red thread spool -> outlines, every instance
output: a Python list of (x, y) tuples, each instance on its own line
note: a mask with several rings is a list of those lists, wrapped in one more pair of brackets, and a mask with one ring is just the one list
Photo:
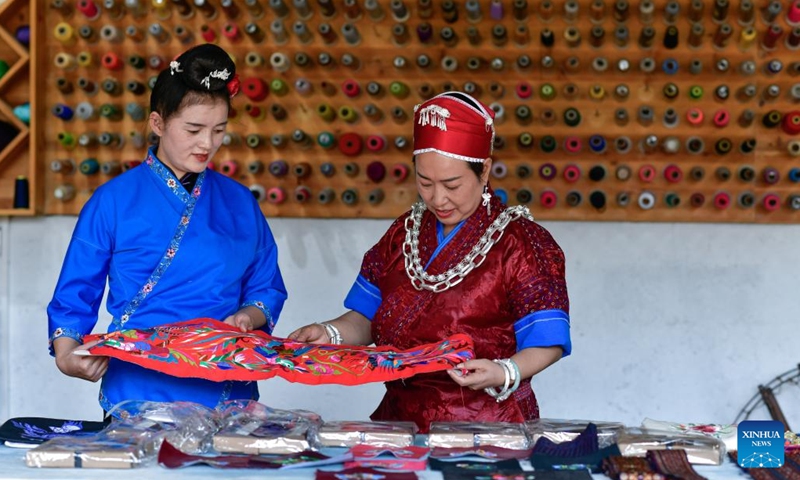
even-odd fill
[(137, 166), (141, 164), (141, 161), (137, 160), (134, 160), (130, 161), (126, 161), (122, 163), (122, 171), (124, 172), (136, 167)]
[(382, 162), (375, 161), (368, 164), (366, 172), (368, 178), (372, 181), (376, 183), (380, 182), (385, 178), (386, 172), (386, 168)]
[(664, 171), (664, 175), (666, 180), (671, 183), (676, 183), (680, 182), (683, 178), (683, 173), (681, 169), (676, 165), (668, 165)]
[(207, 165), (207, 167), (209, 170), (216, 171), (216, 164), (212, 161), (210, 161)]
[(269, 88), (266, 82), (257, 77), (246, 77), (242, 83), (242, 91), (251, 101), (258, 102), (264, 100), (267, 96), (269, 92)]
[(206, 42), (213, 43), (216, 39), (216, 34), (212, 28), (205, 24), (200, 27), (201, 36)]
[(765, 32), (763, 37), (762, 44), (764, 48), (771, 49), (775, 48), (776, 43), (783, 33), (783, 29), (778, 25), (772, 24), (769, 29)]
[(725, 192), (718, 192), (714, 197), (713, 201), (716, 208), (720, 210), (727, 209), (730, 205), (731, 200), (730, 195)]
[(714, 125), (719, 128), (723, 128), (723, 127), (727, 126), (730, 120), (730, 115), (728, 111), (723, 109), (717, 111), (714, 115), (713, 120)]
[(240, 37), (240, 31), (237, 25), (232, 23), (226, 23), (222, 30), (222, 35), (227, 38), (233, 42), (239, 41)]
[(282, 188), (278, 187), (273, 187), (267, 190), (266, 200), (270, 203), (275, 204), (280, 204), (284, 202), (286, 197), (285, 192)]
[(406, 180), (409, 174), (409, 169), (407, 165), (403, 164), (397, 164), (392, 167), (391, 174), (393, 179), (395, 183), (401, 183)]
[(90, 20), (93, 20), (99, 17), (100, 11), (97, 5), (94, 1), (90, 0), (80, 0), (77, 5), (77, 9), (83, 14)]
[(643, 165), (639, 170), (638, 174), (641, 181), (646, 182), (652, 182), (656, 175), (656, 171), (654, 167), (650, 165)]
[(110, 70), (114, 71), (122, 69), (124, 65), (124, 61), (114, 52), (109, 52), (103, 55), (101, 62), (104, 67)]
[(346, 156), (355, 156), (361, 153), (363, 146), (363, 142), (361, 136), (356, 133), (350, 132), (341, 135), (339, 138), (338, 143), (339, 150)]
[(573, 183), (579, 180), (581, 175), (581, 172), (578, 166), (574, 165), (569, 165), (564, 168), (563, 174), (564, 178), (568, 183)]
[(262, 120), (266, 115), (266, 111), (261, 107), (257, 105), (250, 104), (246, 104), (245, 109), (246, 113), (255, 120)]
[(785, 114), (782, 121), (782, 130), (789, 135), (795, 135), (800, 133), (800, 111), (792, 111)]
[(533, 90), (530, 84), (526, 82), (522, 81), (517, 84), (516, 88), (516, 92), (517, 96), (521, 99), (527, 99), (531, 97)]
[(367, 139), (366, 145), (368, 150), (372, 152), (380, 152), (384, 150), (386, 146), (386, 141), (384, 137), (379, 135), (369, 135)]
[(548, 208), (554, 208), (557, 203), (557, 196), (555, 192), (551, 191), (543, 191), (540, 196), (540, 203), (543, 207)]
[(352, 98), (358, 96), (360, 93), (360, 86), (357, 81), (351, 79), (347, 79), (342, 85), (342, 90), (344, 94), (348, 97)]
[(769, 193), (763, 197), (762, 204), (765, 210), (772, 212), (777, 210), (780, 208), (781, 202), (780, 198), (777, 194)]
[(220, 168), (220, 173), (226, 176), (231, 177), (235, 176), (238, 170), (238, 163), (234, 160), (227, 160), (222, 162)]

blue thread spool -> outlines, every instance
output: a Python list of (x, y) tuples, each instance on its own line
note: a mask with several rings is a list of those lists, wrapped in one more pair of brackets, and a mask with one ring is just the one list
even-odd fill
[(93, 175), (98, 173), (100, 169), (100, 165), (96, 158), (87, 158), (81, 162), (79, 168), (81, 173), (85, 175)]
[(13, 113), (19, 120), (29, 126), (30, 120), (30, 107), (29, 103), (24, 103), (13, 108)]
[(27, 25), (22, 25), (17, 28), (15, 33), (15, 37), (19, 43), (28, 48), (30, 41), (30, 27)]
[(13, 203), (13, 209), (29, 209), (29, 184), (28, 179), (24, 176), (18, 176), (15, 181), (15, 185)]
[(73, 118), (74, 112), (71, 108), (66, 105), (60, 103), (53, 106), (52, 111), (53, 115), (65, 121), (69, 121)]
[(669, 75), (677, 74), (679, 67), (678, 61), (672, 58), (668, 58), (663, 61), (662, 66), (663, 71)]
[(792, 168), (789, 172), (788, 177), (790, 181), (795, 182), (795, 183), (800, 182), (800, 168)]
[(502, 189), (496, 189), (494, 192), (496, 196), (500, 199), (501, 202), (507, 204), (508, 200), (508, 194), (506, 190)]
[(332, 177), (335, 173), (335, 167), (333, 163), (327, 162), (320, 165), (320, 172), (323, 176), (328, 177)]
[(590, 148), (593, 152), (598, 154), (603, 153), (606, 149), (606, 141), (602, 135), (592, 135), (589, 139), (589, 144)]
[(143, 107), (139, 104), (134, 102), (129, 102), (126, 106), (125, 110), (131, 118), (132, 120), (137, 121), (143, 121), (145, 118), (145, 111)]

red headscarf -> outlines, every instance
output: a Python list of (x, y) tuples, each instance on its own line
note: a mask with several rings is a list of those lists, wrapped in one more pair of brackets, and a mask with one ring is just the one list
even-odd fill
[(461, 92), (444, 92), (415, 107), (414, 124), (414, 155), (430, 152), (435, 152), (455, 159), (473, 162), (482, 162), (491, 155), (495, 133), (494, 126), (494, 112), (473, 97)]

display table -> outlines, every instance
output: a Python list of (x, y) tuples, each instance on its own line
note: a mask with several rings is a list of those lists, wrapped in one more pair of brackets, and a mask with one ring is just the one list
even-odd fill
[[(261, 478), (294, 480), (314, 478), (314, 468), (309, 468), (284, 471), (278, 470), (221, 469), (204, 466), (194, 466), (181, 469), (169, 470), (154, 464), (150, 466), (127, 470), (107, 469), (86, 469), (30, 468), (25, 465), (25, 450), (0, 446), (0, 479), (82, 479), (145, 480), (164, 479), (182, 480), (187, 479), (244, 479)], [(737, 479), (750, 478), (726, 457), (726, 461), (720, 466), (694, 466), (698, 473), (710, 480)], [(429, 471), (416, 472), (421, 480), (442, 480), (441, 472)], [(603, 475), (593, 475), (595, 480), (609, 479)], [(325, 454), (332, 455), (341, 451), (332, 452), (323, 450)], [(324, 469), (336, 469), (330, 467)]]

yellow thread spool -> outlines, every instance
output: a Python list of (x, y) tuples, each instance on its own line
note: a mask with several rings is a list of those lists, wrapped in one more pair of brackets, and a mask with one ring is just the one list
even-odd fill
[(77, 63), (80, 67), (91, 67), (94, 63), (94, 58), (90, 51), (80, 51), (76, 57)]
[(752, 27), (748, 27), (741, 30), (739, 45), (740, 49), (745, 50), (749, 49), (755, 41), (757, 37), (757, 32), (755, 28)]
[(60, 22), (55, 26), (54, 33), (55, 38), (65, 46), (71, 46), (75, 44), (76, 40), (75, 32), (72, 26), (65, 22)]

